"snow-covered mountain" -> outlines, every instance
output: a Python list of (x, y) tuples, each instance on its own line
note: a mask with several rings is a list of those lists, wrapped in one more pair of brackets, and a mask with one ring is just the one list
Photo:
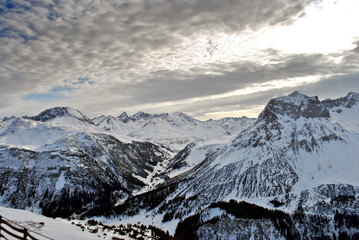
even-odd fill
[(107, 132), (107, 133), (117, 137), (117, 138), (125, 141), (129, 139), (133, 139), (152, 142), (163, 146), (173, 152), (177, 152), (181, 150), (187, 145), (191, 143), (200, 142), (230, 136), (235, 136), (248, 125), (255, 121), (255, 119), (245, 118), (229, 118), (213, 121), (202, 122), (195, 119), (186, 114), (177, 112), (172, 114), (156, 114), (152, 115), (147, 113), (139, 112), (129, 117), (125, 112), (116, 118), (112, 116), (102, 116), (94, 119), (95, 125)]
[(4, 119), (0, 126), (0, 172), (0, 201), (2, 205), (20, 208), (36, 208), (48, 215), (112, 216), (110, 222), (116, 219), (122, 222), (135, 223), (139, 222), (154, 225), (170, 232), (180, 239), (232, 239), (260, 238), (265, 239), (304, 239), (308, 238), (331, 239), (354, 239), (359, 237), (359, 132), (359, 93), (350, 93), (343, 98), (321, 101), (316, 97), (309, 97), (297, 91), (287, 96), (271, 99), (257, 119), (231, 118), (201, 122), (183, 113), (163, 114), (149, 114), (140, 112), (132, 116), (122, 113), (119, 117), (101, 116), (91, 120), (78, 111), (68, 108), (49, 109), (34, 117)]
[(54, 108), (45, 110), (38, 115), (33, 117), (24, 117), (26, 118), (37, 121), (44, 122), (51, 122), (59, 124), (60, 123), (65, 123), (69, 125), (79, 125), (78, 122), (85, 122), (91, 124), (93, 124), (92, 120), (91, 120), (86, 116), (79, 111), (77, 110), (66, 107), (56, 107)]
[[(152, 115), (141, 112), (129, 117), (124, 112), (117, 118), (110, 116), (102, 116), (92, 120), (77, 110), (63, 107), (45, 110), (36, 116), (19, 118), (6, 118), (1, 122), (0, 143), (0, 189), (2, 205), (19, 208), (32, 208), (51, 216), (58, 215), (64, 216), (76, 212), (85, 212), (90, 207), (112, 206), (139, 192), (147, 191), (163, 181), (157, 175), (165, 170), (169, 159), (188, 143), (199, 141), (208, 141), (212, 138), (229, 137), (234, 137), (236, 132), (254, 119), (229, 119), (233, 134), (226, 129), (225, 121), (217, 124), (197, 121), (189, 116), (181, 113)], [(238, 127), (232, 126), (238, 123)]]
[(84, 115), (78, 111), (70, 108), (52, 108), (54, 109), (49, 109), (42, 112), (38, 115), (33, 117), (24, 116), (23, 118), (13, 118), (2, 120), (3, 126), (0, 133), (0, 144), (14, 146), (35, 150), (47, 144), (50, 144), (64, 137), (80, 132), (93, 132), (102, 133), (98, 131), (92, 121)]
[[(355, 174), (359, 166), (358, 132), (359, 122), (345, 125), (343, 119), (340, 114), (350, 112), (355, 116), (359, 116), (359, 104), (349, 106), (342, 104), (333, 108), (331, 103), (335, 103), (341, 100), (320, 102), (317, 97), (308, 97), (297, 92), (295, 92), (288, 96), (271, 100), (260, 115), (256, 122), (245, 129), (229, 144), (221, 143), (190, 145), (176, 156), (172, 161), (173, 166), (183, 165), (182, 173), (186, 168), (192, 170), (185, 173), (186, 177), (190, 179), (181, 194), (192, 195), (197, 192), (206, 193), (209, 202), (233, 198), (237, 199), (246, 198), (276, 196), (295, 191), (299, 191), (322, 184), (342, 183), (359, 184), (359, 175)], [(359, 102), (359, 95), (353, 95), (352, 100)], [(343, 108), (339, 114), (338, 108)], [(190, 167), (196, 166), (195, 170)]]
[(57, 108), (48, 109), (35, 116), (25, 116), (21, 118), (12, 117), (3, 119), (0, 123), (0, 144), (20, 147), (35, 150), (47, 144), (50, 144), (64, 137), (81, 132), (112, 135), (121, 141), (129, 143), (133, 141), (146, 141), (161, 145), (172, 153), (176, 153), (184, 148), (187, 144), (225, 137), (234, 137), (243, 129), (248, 125), (255, 121), (255, 119), (245, 118), (228, 118), (215, 121), (201, 122), (183, 113), (163, 114), (156, 114), (152, 115), (147, 113), (139, 112), (130, 117), (124, 112), (119, 117), (107, 116), (102, 116), (90, 119), (82, 113), (80, 111), (66, 107), (55, 107)]
[[(359, 148), (358, 119), (354, 118), (359, 115), (359, 94), (351, 93), (345, 97), (335, 100), (326, 100), (322, 102), (316, 97), (311, 97), (295, 92), (287, 96), (270, 100), (256, 122), (244, 129), (230, 144), (218, 142), (193, 144), (188, 146), (171, 160), (167, 170), (161, 178), (167, 179), (163, 186), (155, 191), (131, 198), (125, 204), (126, 208), (119, 209), (120, 215), (130, 215), (134, 213), (127, 209), (134, 205), (143, 207), (137, 214), (145, 213), (149, 218), (158, 219), (159, 215), (163, 216), (159, 225), (163, 222), (178, 223), (177, 230), (181, 225), (191, 224), (193, 233), (203, 239), (212, 239), (219, 236), (224, 236), (233, 230), (230, 226), (247, 233), (243, 239), (255, 235), (268, 239), (281, 237), (298, 239), (308, 237), (328, 238), (348, 236), (349, 238), (358, 237), (359, 231), (359, 202), (358, 198), (359, 190)], [(259, 207), (272, 208), (279, 207), (283, 212), (268, 213), (266, 222), (256, 220), (255, 216), (239, 217), (227, 216), (231, 208), (242, 208), (248, 209)], [(162, 201), (154, 205), (138, 205), (145, 199), (151, 199), (151, 196), (162, 196)], [(260, 205), (255, 207), (244, 205), (229, 200), (246, 201)], [(279, 219), (273, 220), (277, 214), (288, 221), (282, 224)], [(134, 217), (125, 217), (130, 221), (137, 218), (136, 213)], [(213, 221), (216, 225), (216, 229), (213, 233)], [(213, 235), (205, 235), (209, 231)], [(243, 224), (248, 227), (243, 230)], [(313, 226), (314, 219), (317, 226)], [(352, 116), (346, 121), (347, 116)]]

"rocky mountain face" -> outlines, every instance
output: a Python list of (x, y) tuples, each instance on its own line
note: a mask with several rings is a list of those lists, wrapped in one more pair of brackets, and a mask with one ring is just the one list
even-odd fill
[(146, 222), (168, 231), (180, 239), (246, 239), (250, 238), (273, 239), (359, 239), (359, 160), (359, 93), (350, 93), (343, 98), (321, 101), (316, 97), (309, 97), (298, 92), (270, 100), (257, 119), (231, 118), (202, 122), (182, 113), (152, 115), (140, 112), (132, 116), (122, 113), (119, 117), (103, 116), (91, 120), (76, 110), (65, 108), (58, 108), (47, 110), (34, 117), (4, 119), (0, 126), (0, 172), (0, 201), (2, 205), (20, 208), (33, 208), (52, 216), (111, 216), (128, 223)]
[(2, 205), (18, 208), (23, 208), (41, 209), (42, 213), (49, 216), (68, 216), (74, 213), (82, 213), (93, 207), (101, 207), (109, 204), (113, 205), (127, 198), (135, 190), (141, 189), (145, 184), (139, 178), (146, 178), (149, 172), (153, 171), (157, 163), (163, 161), (167, 156), (159, 147), (150, 143), (135, 142), (131, 143), (122, 143), (112, 136), (101, 134), (79, 133), (54, 142), (41, 151), (35, 151), (14, 147), (0, 147), (0, 163), (1, 167), (0, 182), (0, 189)]
[[(311, 98), (296, 92), (288, 96), (271, 100), (260, 115), (256, 122), (245, 129), (228, 145), (211, 147), (206, 145), (208, 150), (202, 155), (202, 159), (197, 159), (197, 166), (186, 173), (186, 177), (190, 179), (188, 186), (184, 187), (188, 193), (195, 192), (207, 193), (210, 202), (232, 197), (239, 198), (268, 197), (282, 195), (290, 192), (296, 188), (305, 188), (323, 180), (329, 183), (335, 181), (339, 172), (349, 171), (354, 167), (359, 167), (357, 159), (359, 153), (355, 146), (358, 139), (358, 135), (347, 130), (330, 118), (330, 110), (315, 97)], [(175, 158), (174, 162), (187, 162), (191, 157), (191, 153), (198, 156), (202, 147), (193, 146), (191, 149), (187, 149), (187, 153), (177, 156), (183, 159), (179, 161)], [(359, 178), (349, 174), (346, 181), (356, 183)], [(338, 160), (339, 153), (348, 152), (346, 158)]]

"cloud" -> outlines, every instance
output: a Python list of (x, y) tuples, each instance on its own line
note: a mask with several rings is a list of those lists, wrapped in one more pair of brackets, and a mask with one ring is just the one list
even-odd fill
[(333, 71), (333, 64), (321, 55), (291, 55), (283, 58), (282, 62), (274, 64), (260, 65), (253, 62), (243, 62), (233, 63), (226, 66), (218, 66), (212, 67), (220, 69), (215, 75), (200, 74), (194, 75), (181, 75), (181, 72), (175, 73), (171, 72), (167, 73), (161, 72), (153, 78), (143, 82), (137, 82), (120, 84), (113, 86), (106, 90), (122, 96), (127, 96), (134, 105), (142, 102), (151, 103), (181, 100), (192, 98), (223, 94), (236, 90), (251, 87), (255, 84), (259, 84), (276, 80), (292, 78), (298, 78), (320, 74), (324, 75), (329, 74)]
[[(359, 83), (358, 85), (359, 78), (359, 74), (357, 71), (356, 73), (352, 73), (341, 75), (334, 75), (328, 78), (306, 86), (302, 86), (302, 91), (309, 95), (319, 95), (320, 99), (331, 98), (335, 98), (342, 97), (346, 95), (350, 92), (359, 92)], [(318, 94), (318, 89), (320, 90)]]
[[(334, 54), (309, 53), (303, 54), (284, 53), (265, 44), (261, 46), (256, 45), (267, 30), (281, 26), (290, 26), (305, 15), (304, 9), (313, 1), (301, 0), (275, 0), (271, 1), (257, 0), (250, 1), (234, 0), (157, 0), (153, 1), (67, 0), (58, 1), (52, 0), (14, 0), (0, 3), (0, 77), (1, 81), (0, 96), (1, 108), (3, 113), (18, 111), (37, 111), (54, 104), (72, 106), (92, 115), (127, 110), (147, 110), (138, 108), (150, 105), (166, 107), (148, 109), (154, 111), (181, 110), (190, 112), (197, 116), (205, 114), (201, 106), (211, 112), (224, 108), (227, 112), (237, 106), (248, 110), (250, 105), (243, 96), (226, 96), (231, 92), (278, 80), (319, 76), (346, 74), (353, 72), (358, 65), (357, 58), (357, 48)], [(61, 96), (53, 103), (44, 103), (46, 99), (42, 96)], [(184, 104), (194, 98), (199, 98), (203, 100)], [(214, 101), (212, 95), (221, 96)]]

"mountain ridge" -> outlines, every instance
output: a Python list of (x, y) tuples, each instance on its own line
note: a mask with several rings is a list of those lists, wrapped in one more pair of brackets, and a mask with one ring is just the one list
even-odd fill
[[(137, 113), (132, 116), (122, 113), (119, 117), (101, 116), (86, 122), (87, 117), (68, 108), (42, 112), (33, 118), (7, 119), (0, 129), (0, 162), (3, 167), (0, 182), (0, 204), (21, 208), (36, 206), (48, 215), (55, 216), (62, 211), (69, 215), (77, 212), (80, 216), (111, 216), (129, 223), (148, 222), (176, 234), (187, 224), (192, 224), (190, 236), (206, 239), (216, 236), (216, 231), (231, 235), (230, 228), (225, 230), (224, 226), (232, 225), (248, 233), (269, 238), (271, 232), (277, 237), (295, 236), (298, 240), (310, 236), (333, 239), (346, 235), (351, 239), (359, 235), (359, 222), (354, 222), (359, 216), (359, 178), (356, 173), (359, 168), (358, 156), (359, 132), (359, 93), (351, 93), (341, 98), (321, 101), (316, 97), (310, 97), (294, 91), (287, 96), (271, 99), (257, 119), (241, 118), (227, 118), (202, 122), (182, 113), (158, 114)], [(284, 211), (274, 213), (282, 216), (281, 220), (271, 213), (276, 221), (264, 221), (252, 215), (233, 215), (232, 206), (259, 209), (242, 201), (267, 209)], [(21, 193), (27, 196), (22, 205), (9, 195), (4, 194), (10, 189), (16, 189), (16, 184), (23, 187)], [(35, 190), (41, 179), (47, 179), (51, 186), (47, 193), (41, 184), (40, 190)], [(50, 175), (42, 170), (44, 162), (51, 164), (59, 163), (62, 167), (50, 166)], [(29, 144), (28, 138), (35, 142), (47, 135), (47, 141), (39, 141), (36, 147)], [(103, 194), (104, 189), (109, 199), (96, 198), (97, 194)], [(77, 180), (89, 176), (89, 184)], [(16, 169), (9, 164), (7, 158), (16, 163)], [(65, 202), (71, 202), (69, 210), (64, 208)], [(352, 229), (344, 222), (351, 222)]]

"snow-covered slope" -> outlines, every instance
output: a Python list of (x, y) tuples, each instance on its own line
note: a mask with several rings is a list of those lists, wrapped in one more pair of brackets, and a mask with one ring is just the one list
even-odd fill
[[(19, 225), (19, 226), (15, 226), (19, 228), (20, 226), (31, 231), (30, 234), (35, 237), (39, 239), (45, 239), (68, 240), (94, 240), (99, 239), (97, 235), (82, 231), (79, 227), (72, 225), (69, 221), (61, 219), (55, 219), (46, 217), (29, 211), (0, 207), (0, 215), (13, 222)], [(10, 239), (14, 239), (7, 234), (3, 232), (3, 234)]]
[(16, 118), (0, 135), (0, 144), (7, 145), (22, 147), (23, 148), (36, 150), (38, 148), (46, 144), (51, 143), (59, 139), (76, 132), (74, 128), (69, 125), (67, 126), (58, 126), (47, 123), (39, 122), (27, 119), (21, 118)]
[(69, 135), (81, 132), (101, 132), (96, 127), (91, 120), (77, 110), (69, 108), (52, 108), (54, 109), (49, 109), (42, 112), (38, 115), (33, 117), (13, 118), (3, 121), (3, 124), (7, 126), (3, 128), (0, 134), (0, 144), (20, 147), (28, 149), (34, 150), (46, 144), (50, 144)]
[(331, 119), (333, 122), (341, 125), (341, 127), (349, 131), (359, 133), (359, 125), (358, 120), (359, 112), (359, 108), (358, 104), (359, 100), (359, 93), (355, 93), (351, 92), (345, 97), (334, 100), (324, 100), (323, 103), (330, 111)]

